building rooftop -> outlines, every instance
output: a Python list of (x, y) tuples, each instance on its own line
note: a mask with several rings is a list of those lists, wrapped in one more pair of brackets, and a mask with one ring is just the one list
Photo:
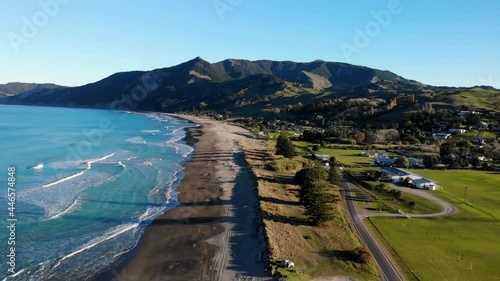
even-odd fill
[(385, 167), (380, 170), (389, 174), (396, 175), (404, 176), (407, 175), (411, 175), (411, 173), (402, 169), (397, 168), (393, 167)]
[(421, 179), (417, 179), (413, 181), (414, 184), (423, 183), (436, 183), (433, 181), (428, 179), (422, 178)]

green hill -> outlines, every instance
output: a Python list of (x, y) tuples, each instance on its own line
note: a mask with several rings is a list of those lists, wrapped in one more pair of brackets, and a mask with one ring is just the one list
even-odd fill
[(40, 86), (28, 84), (14, 84), (0, 85), (0, 103), (13, 104), (42, 105), (106, 108), (134, 110), (180, 111), (197, 109), (221, 111), (228, 110), (237, 115), (273, 117), (292, 119), (307, 119), (317, 115), (344, 120), (370, 117), (381, 122), (397, 119), (410, 112), (421, 109), (425, 104), (430, 103), (437, 108), (455, 108), (460, 107), (484, 110), (499, 110), (499, 90), (487, 87), (475, 88), (434, 87), (401, 77), (389, 71), (348, 64), (318, 60), (305, 63), (263, 60), (256, 61), (229, 59), (215, 63), (210, 63), (198, 57), (175, 66), (147, 71), (136, 71), (117, 73), (94, 83), (76, 87), (64, 87), (48, 84)]

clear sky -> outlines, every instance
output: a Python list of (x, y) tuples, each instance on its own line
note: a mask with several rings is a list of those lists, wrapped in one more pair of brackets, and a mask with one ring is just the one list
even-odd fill
[(175, 65), (198, 56), (210, 62), (217, 62), (227, 58), (311, 61), (316, 59), (344, 62), (388, 70), (407, 78), (434, 85), (467, 86), (488, 84), (500, 88), (500, 1), (496, 0), (321, 0), (178, 0), (137, 1), (127, 0), (46, 0), (30, 1), (0, 0), (0, 83), (13, 82), (49, 82), (65, 85), (81, 85), (99, 80), (116, 72), (135, 70), (147, 70)]

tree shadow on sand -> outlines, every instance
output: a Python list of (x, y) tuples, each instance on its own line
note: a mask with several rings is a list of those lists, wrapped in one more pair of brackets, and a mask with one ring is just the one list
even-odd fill
[(299, 202), (295, 201), (290, 201), (277, 198), (269, 197), (260, 197), (260, 200), (263, 201), (271, 203), (280, 204), (288, 205), (299, 206), (300, 204)]

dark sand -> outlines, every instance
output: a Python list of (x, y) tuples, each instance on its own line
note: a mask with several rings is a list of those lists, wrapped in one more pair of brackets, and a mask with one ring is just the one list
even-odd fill
[(270, 280), (264, 271), (265, 263), (261, 258), (265, 256), (265, 247), (261, 221), (258, 216), (257, 197), (254, 183), (248, 174), (239, 146), (240, 141), (249, 139), (249, 133), (243, 129), (218, 122), (182, 116), (203, 126), (195, 128), (190, 128), (187, 140), (194, 145), (195, 151), (193, 156), (185, 165), (185, 175), (177, 189), (180, 206), (167, 211), (147, 227), (132, 258), (121, 270), (119, 276), (115, 276), (116, 280)]

